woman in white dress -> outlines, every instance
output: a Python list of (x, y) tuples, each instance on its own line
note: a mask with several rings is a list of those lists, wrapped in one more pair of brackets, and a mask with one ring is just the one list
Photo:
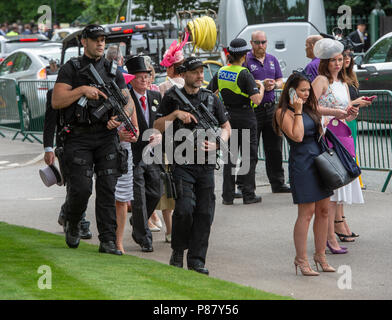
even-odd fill
[[(323, 123), (326, 127), (330, 121), (335, 121), (331, 124), (337, 123), (336, 118), (343, 122), (350, 121), (356, 118), (360, 108), (352, 106), (347, 85), (347, 77), (343, 65), (343, 52), (344, 46), (339, 41), (330, 39), (324, 39), (317, 41), (314, 50), (315, 56), (321, 59), (319, 67), (319, 74), (312, 83), (312, 86), (319, 103), (319, 111), (324, 117)], [(361, 186), (358, 178), (351, 183), (334, 191), (334, 195), (330, 199), (329, 215), (328, 238), (327, 245), (332, 253), (348, 253), (347, 248), (341, 247), (337, 241), (334, 232), (334, 225), (335, 221), (342, 220), (337, 218), (343, 216), (343, 204), (364, 203)]]

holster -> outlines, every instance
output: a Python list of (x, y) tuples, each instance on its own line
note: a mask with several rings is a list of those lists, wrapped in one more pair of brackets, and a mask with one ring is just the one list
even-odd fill
[(123, 148), (122, 146), (119, 146), (118, 154), (119, 168), (119, 172), (122, 174), (127, 174), (128, 172), (128, 150)]
[(177, 199), (177, 190), (175, 182), (172, 175), (171, 171), (166, 171), (166, 170), (163, 172), (161, 172), (161, 177), (164, 183), (166, 192), (166, 196), (168, 199), (173, 198), (173, 199)]

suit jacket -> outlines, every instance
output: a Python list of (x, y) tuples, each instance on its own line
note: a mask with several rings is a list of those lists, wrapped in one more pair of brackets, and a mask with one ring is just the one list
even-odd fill
[(148, 145), (148, 141), (142, 141), (142, 137), (145, 130), (152, 128), (156, 117), (156, 113), (161, 102), (161, 96), (159, 92), (147, 90), (147, 99), (149, 114), (149, 123), (146, 122), (142, 109), (142, 107), (134, 92), (134, 91), (131, 87), (130, 92), (135, 104), (135, 109), (136, 109), (139, 128), (139, 138), (137, 142), (131, 144), (132, 150), (133, 162), (135, 166), (139, 163), (142, 158), (142, 154), (144, 147)]
[(53, 109), (51, 105), (51, 101), (53, 89), (49, 89), (47, 93), (46, 109), (44, 121), (43, 136), (43, 142), (44, 148), (49, 147), (53, 147), (54, 136), (56, 131), (56, 127), (58, 123), (59, 117), (59, 110), (57, 110)]
[[(364, 48), (364, 43), (362, 43), (361, 39), (357, 30), (351, 32), (348, 36), (356, 46), (354, 48), (354, 52), (358, 53), (359, 52), (363, 52)], [(365, 38), (365, 35), (364, 36)]]

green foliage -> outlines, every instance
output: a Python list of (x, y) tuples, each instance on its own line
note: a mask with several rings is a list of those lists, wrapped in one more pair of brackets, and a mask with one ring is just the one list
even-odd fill
[[(37, 24), (39, 17), (43, 14), (38, 14), (38, 8), (42, 5), (48, 5), (52, 10), (52, 21), (54, 24), (56, 17), (58, 22), (72, 22), (86, 7), (83, 0), (50, 0), (44, 1), (40, 0), (18, 1), (15, 0), (11, 1), (0, 1), (0, 22), (8, 21), (9, 22), (21, 21), (23, 23), (28, 23), (33, 20)], [(53, 6), (55, 2), (57, 6)]]
[[(343, 1), (339, 0), (329, 0), (324, 2), (327, 17), (328, 16), (336, 16), (338, 15), (337, 11), (340, 5), (347, 5), (351, 7), (353, 15), (369, 15), (376, 6), (377, 1), (368, 2), (370, 0), (347, 0)], [(390, 10), (392, 7), (390, 0), (378, 0), (381, 6), (385, 10)]]

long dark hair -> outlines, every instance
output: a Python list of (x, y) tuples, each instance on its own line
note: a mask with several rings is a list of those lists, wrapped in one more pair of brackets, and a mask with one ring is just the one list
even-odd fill
[[(331, 59), (321, 59), (320, 62), (318, 69), (318, 74), (321, 75), (322, 75), (327, 77), (330, 84), (333, 82), (333, 78), (328, 68), (329, 64), (329, 63)], [(347, 76), (346, 71), (346, 70), (344, 67), (344, 59), (343, 62), (342, 68), (339, 72), (338, 75), (338, 79), (342, 81), (342, 82), (349, 83), (350, 81)]]
[[(275, 131), (278, 135), (282, 135), (281, 129), (284, 117), (289, 105), (289, 99), (290, 101), (289, 92), (290, 88), (297, 89), (301, 81), (307, 81), (310, 86), (310, 93), (308, 98), (303, 106), (303, 112), (306, 112), (313, 120), (315, 122), (317, 131), (321, 133), (322, 132), (321, 121), (321, 116), (318, 111), (317, 107), (318, 103), (312, 87), (310, 79), (305, 75), (298, 72), (294, 72), (288, 79), (281, 94), (277, 108), (275, 111), (273, 125)], [(276, 110), (281, 109), (280, 119), (277, 119)]]
[(354, 65), (354, 59), (353, 57), (349, 58), (351, 59), (349, 66), (346, 68), (343, 67), (345, 70), (347, 77), (347, 84), (356, 87), (358, 90), (359, 86), (359, 83), (356, 74), (353, 69)]

